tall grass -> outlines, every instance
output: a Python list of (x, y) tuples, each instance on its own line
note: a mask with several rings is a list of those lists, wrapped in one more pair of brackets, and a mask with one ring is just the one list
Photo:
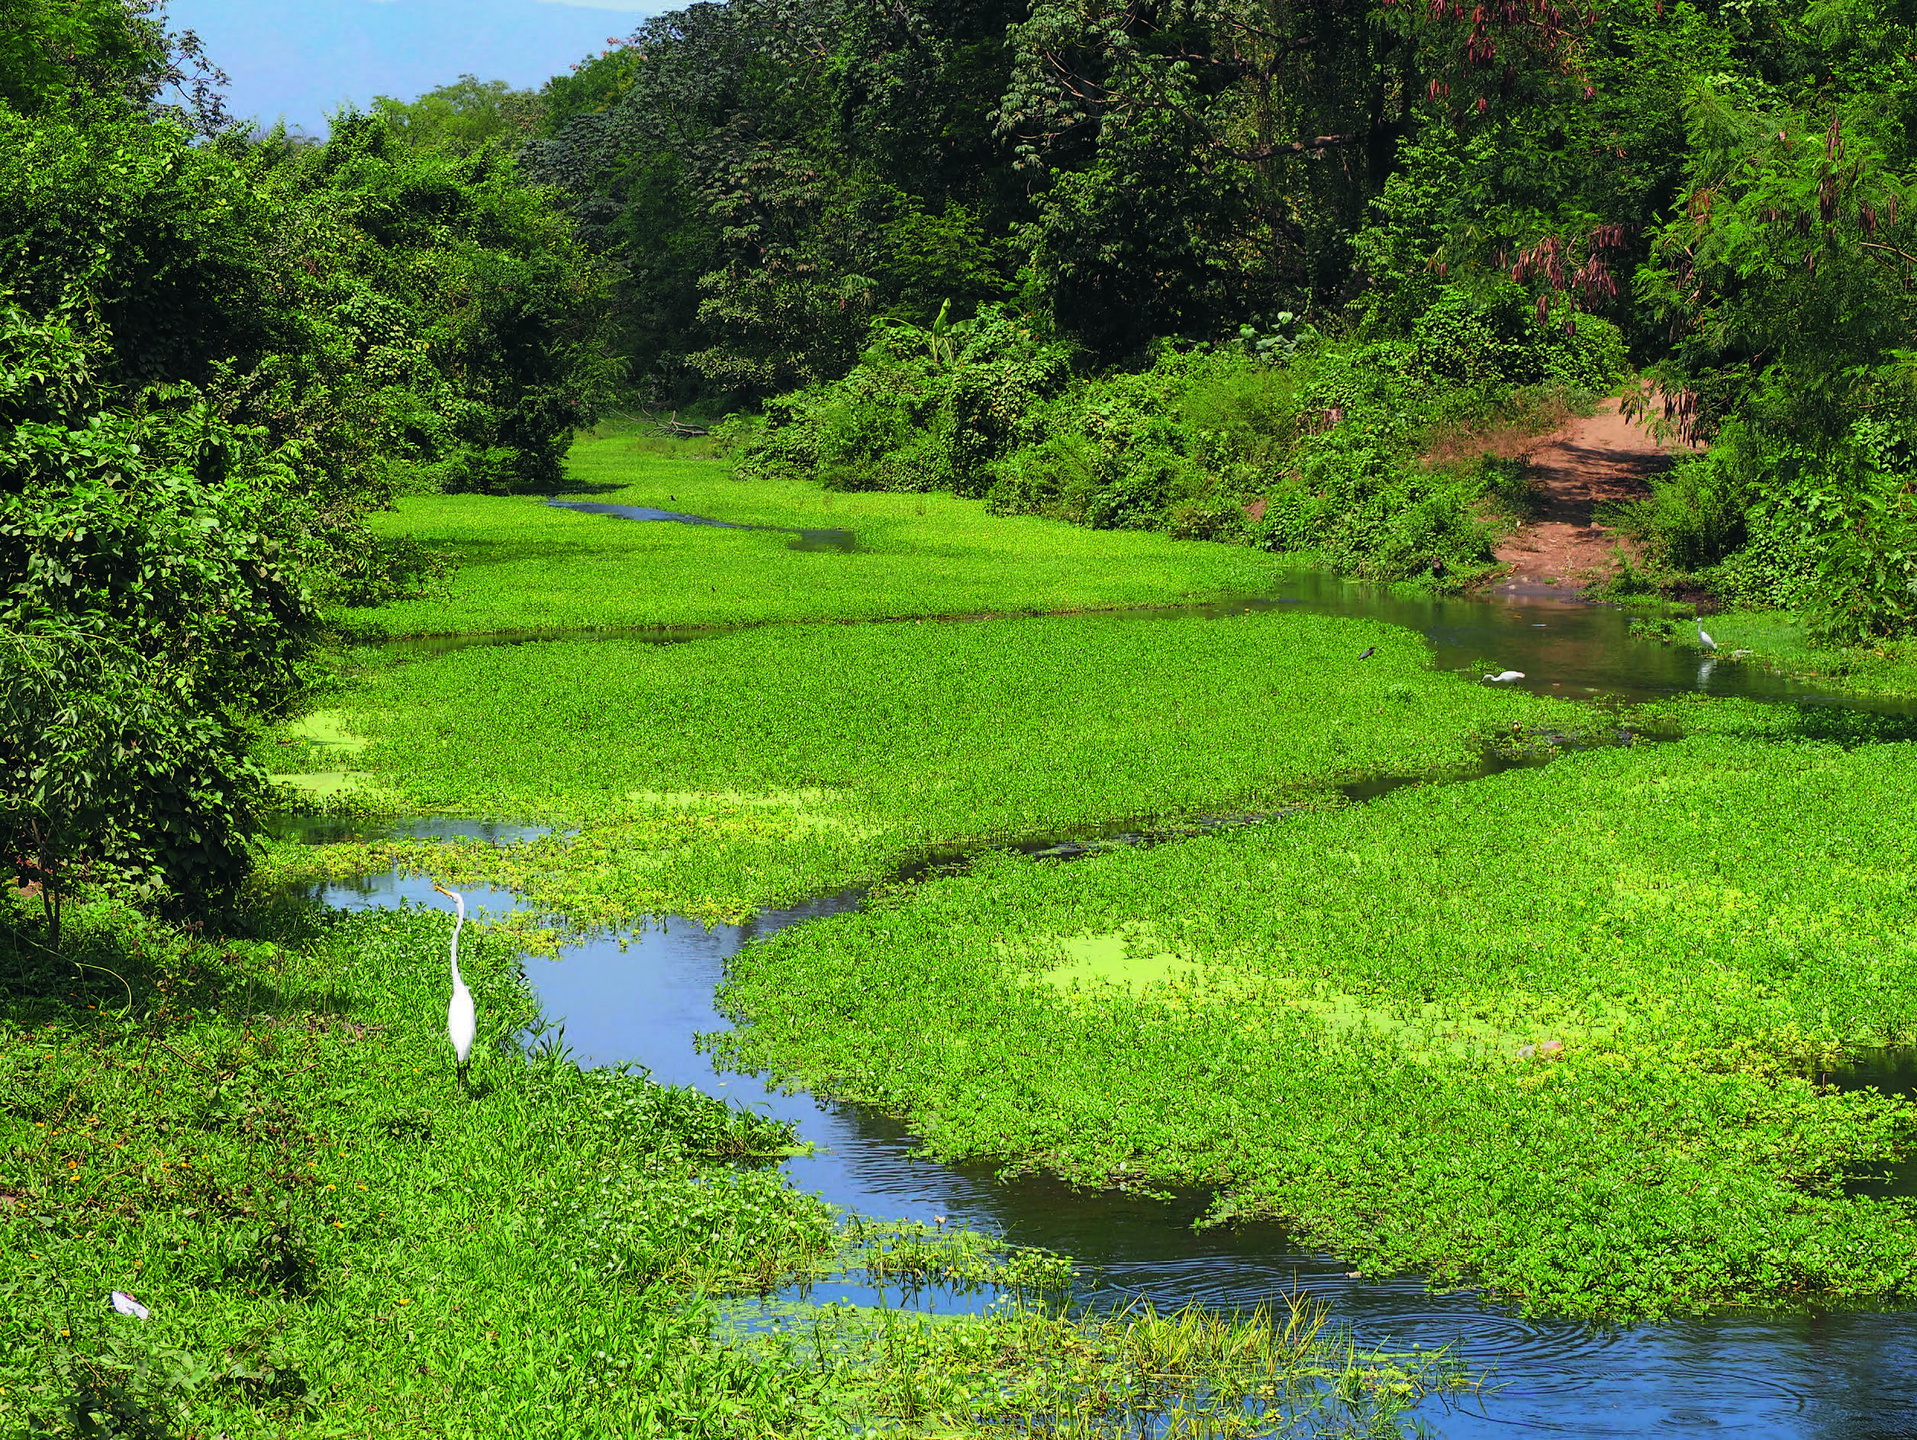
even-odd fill
[(1361, 1351), (1330, 1321), (1324, 1304), (1294, 1296), (1235, 1315), (1192, 1306), (1162, 1314), (1143, 1301), (1110, 1315), (1066, 1317), (1031, 1308), (985, 1320), (826, 1308), (808, 1313), (788, 1327), (750, 1337), (749, 1345), (787, 1372), (824, 1377), (855, 1370), (861, 1383), (845, 1395), (842, 1419), (854, 1433), (904, 1433), (960, 1436), (1022, 1434), (1107, 1440), (1136, 1437), (1238, 1440), (1294, 1435), (1353, 1436), (1400, 1433), (1399, 1421), (1428, 1395), (1471, 1388), (1455, 1358), (1444, 1351), (1395, 1355)]

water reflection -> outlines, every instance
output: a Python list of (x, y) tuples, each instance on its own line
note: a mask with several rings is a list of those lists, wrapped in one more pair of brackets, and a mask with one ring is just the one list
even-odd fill
[[(988, 1166), (945, 1166), (913, 1158), (914, 1138), (898, 1121), (854, 1107), (771, 1090), (752, 1078), (717, 1072), (691, 1037), (726, 1027), (711, 1001), (728, 959), (753, 938), (855, 907), (857, 896), (842, 896), (716, 928), (669, 917), (624, 934), (567, 947), (559, 960), (528, 959), (528, 974), (544, 1013), (584, 1065), (638, 1060), (664, 1083), (687, 1084), (790, 1120), (821, 1152), (787, 1162), (795, 1184), (867, 1216), (931, 1222), (938, 1217), (1070, 1254), (1088, 1269), (1083, 1297), (1102, 1304), (1145, 1294), (1163, 1308), (1197, 1300), (1226, 1307), (1252, 1304), (1295, 1287), (1326, 1299), (1364, 1342), (1401, 1347), (1458, 1344), (1466, 1361), (1493, 1379), (1481, 1409), (1457, 1410), (1435, 1400), (1424, 1418), (1435, 1433), (1460, 1440), (1530, 1431), (1584, 1437), (1714, 1434), (1781, 1440), (1885, 1440), (1917, 1436), (1917, 1314), (1862, 1312), (1681, 1322), (1606, 1330), (1519, 1317), (1464, 1294), (1434, 1295), (1409, 1276), (1368, 1283), (1348, 1276), (1336, 1259), (1300, 1248), (1275, 1224), (1196, 1232), (1200, 1198), (1170, 1204), (1114, 1192), (1079, 1193), (1043, 1177), (999, 1181)], [(956, 1290), (814, 1286), (808, 1298), (901, 1304), (950, 1312), (983, 1310), (993, 1297)], [(347, 909), (406, 901), (444, 906), (427, 881), (390, 875), (359, 884), (317, 886), (315, 897)], [(519, 904), (510, 892), (479, 887), (467, 892), (469, 909), (499, 912)]]
[(480, 820), (443, 816), (381, 817), (282, 814), (266, 817), (263, 829), (274, 838), (313, 846), (354, 841), (419, 840), (478, 840), (497, 845), (521, 843), (555, 833), (555, 826)]
[(1274, 594), (1206, 604), (1121, 612), (1130, 615), (1181, 613), (1197, 617), (1245, 614), (1285, 607), (1382, 621), (1417, 632), (1437, 669), (1478, 674), (1508, 670), (1524, 671), (1524, 679), (1509, 683), (1536, 693), (1580, 699), (1599, 693), (1637, 702), (1682, 693), (1813, 703), (1902, 714), (1917, 713), (1917, 701), (1891, 697), (1863, 697), (1835, 692), (1828, 685), (1784, 676), (1756, 664), (1647, 641), (1631, 633), (1632, 613), (1614, 606), (1593, 604), (1533, 586), (1521, 594), (1497, 592), (1466, 597), (1404, 596), (1316, 571), (1287, 576)]

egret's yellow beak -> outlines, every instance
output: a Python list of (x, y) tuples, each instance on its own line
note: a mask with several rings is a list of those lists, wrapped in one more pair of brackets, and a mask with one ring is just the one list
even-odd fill
[(456, 898), (453, 893), (441, 886), (435, 882), (431, 887), (437, 892), (450, 898)]

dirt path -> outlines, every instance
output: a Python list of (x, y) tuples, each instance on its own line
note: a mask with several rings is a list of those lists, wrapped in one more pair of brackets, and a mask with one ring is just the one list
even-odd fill
[(1574, 419), (1536, 444), (1529, 456), (1542, 501), (1536, 520), (1498, 545), (1497, 558), (1511, 567), (1510, 577), (1497, 588), (1514, 589), (1558, 582), (1558, 594), (1616, 568), (1611, 550), (1618, 537), (1594, 524), (1592, 510), (1597, 503), (1649, 494), (1646, 477), (1670, 466), (1672, 455), (1645, 430), (1622, 417), (1615, 399), (1606, 401), (1596, 416)]

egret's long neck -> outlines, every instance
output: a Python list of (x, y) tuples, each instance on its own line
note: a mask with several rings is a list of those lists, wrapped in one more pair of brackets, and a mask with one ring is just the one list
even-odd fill
[(456, 985), (464, 984), (458, 966), (457, 955), (459, 936), (464, 922), (463, 903), (459, 910), (451, 942), (450, 958), (452, 979)]

